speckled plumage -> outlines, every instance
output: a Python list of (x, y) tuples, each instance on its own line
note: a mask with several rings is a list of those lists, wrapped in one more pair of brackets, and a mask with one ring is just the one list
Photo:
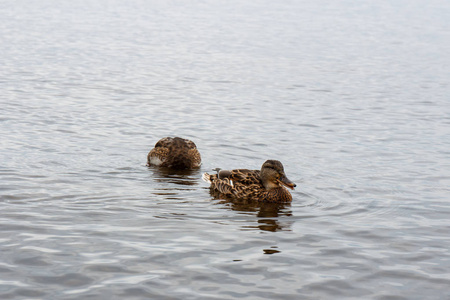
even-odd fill
[(178, 137), (166, 137), (161, 139), (156, 143), (154, 148), (150, 151), (147, 157), (148, 165), (153, 165), (175, 169), (187, 169), (196, 168), (201, 165), (201, 156), (194, 142), (190, 140)]
[(286, 203), (292, 201), (292, 196), (285, 186), (293, 189), (296, 185), (289, 180), (285, 175), (283, 165), (278, 160), (267, 160), (262, 166), (261, 170), (251, 170), (245, 169), (225, 170), (215, 169), (219, 173), (211, 175), (207, 173), (203, 173), (203, 179), (211, 184), (210, 187), (212, 193), (220, 198), (225, 198), (235, 200), (244, 200), (264, 202)]

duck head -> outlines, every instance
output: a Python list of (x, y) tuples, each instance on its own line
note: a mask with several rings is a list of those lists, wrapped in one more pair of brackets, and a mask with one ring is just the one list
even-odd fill
[(268, 160), (262, 165), (260, 174), (261, 180), (266, 190), (269, 190), (280, 187), (285, 186), (293, 190), (296, 186), (296, 184), (289, 180), (285, 174), (283, 165), (280, 161), (276, 160)]

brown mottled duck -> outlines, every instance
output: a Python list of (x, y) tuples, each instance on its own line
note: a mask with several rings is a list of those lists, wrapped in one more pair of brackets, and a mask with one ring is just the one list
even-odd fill
[(290, 193), (286, 188), (294, 189), (297, 186), (287, 178), (282, 163), (276, 160), (268, 160), (262, 165), (261, 170), (238, 169), (232, 170), (225, 170), (215, 169), (218, 173), (211, 175), (205, 172), (202, 177), (205, 181), (210, 183), (211, 192), (217, 194), (221, 197), (233, 200), (243, 200), (264, 202), (287, 203), (292, 202), (292, 197)]
[(194, 142), (190, 140), (178, 137), (166, 137), (161, 139), (156, 143), (154, 148), (150, 151), (147, 157), (148, 165), (152, 165), (174, 169), (179, 170), (197, 168), (201, 165), (201, 156)]

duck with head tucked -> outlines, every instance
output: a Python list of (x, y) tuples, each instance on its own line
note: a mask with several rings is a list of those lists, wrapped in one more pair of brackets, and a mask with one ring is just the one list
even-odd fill
[(211, 175), (205, 172), (202, 177), (205, 181), (210, 183), (211, 192), (222, 197), (233, 200), (243, 200), (263, 202), (288, 203), (292, 201), (292, 196), (286, 188), (294, 189), (296, 185), (288, 179), (284, 171), (284, 168), (281, 162), (277, 160), (268, 160), (262, 165), (261, 170), (238, 169), (232, 170), (226, 170), (214, 169), (218, 173)]
[(152, 165), (174, 169), (179, 170), (197, 168), (201, 165), (201, 157), (194, 142), (190, 140), (178, 137), (166, 137), (161, 139), (156, 143), (154, 148), (150, 151), (147, 157), (148, 165)]

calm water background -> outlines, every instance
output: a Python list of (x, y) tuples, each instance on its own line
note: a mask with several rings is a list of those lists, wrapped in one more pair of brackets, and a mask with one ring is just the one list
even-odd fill
[[(0, 299), (450, 299), (450, 204), (450, 2), (444, 1), (105, 1), (1, 1), (0, 5), (0, 146)], [(287, 176), (297, 184), (292, 205), (240, 205), (212, 199), (205, 183), (200, 180), (201, 173), (216, 168), (259, 168), (266, 159), (278, 159), (284, 163)], [(165, 136), (182, 136), (195, 141), (203, 156), (202, 170), (174, 174), (145, 166), (147, 153), (158, 139)]]

